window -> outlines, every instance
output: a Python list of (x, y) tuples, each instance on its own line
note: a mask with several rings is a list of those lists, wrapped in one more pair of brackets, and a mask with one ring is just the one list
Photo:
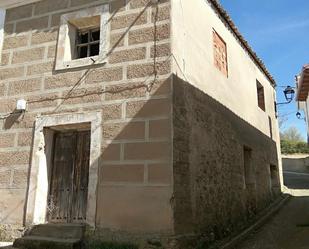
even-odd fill
[(79, 30), (77, 34), (76, 45), (76, 58), (84, 58), (99, 55), (100, 32), (100, 31), (99, 27), (95, 29), (91, 29), (82, 31), (83, 30)]
[(258, 81), (256, 81), (257, 93), (258, 104), (259, 108), (263, 110), (264, 112), (265, 110), (265, 103), (264, 92), (264, 88), (260, 82)]
[(214, 59), (214, 64), (218, 70), (219, 69), (227, 78), (228, 74), (227, 53), (227, 49), (226, 44), (224, 41), (218, 34), (214, 29), (213, 31), (213, 41)]
[(61, 17), (61, 22), (57, 47), (56, 66), (56, 70), (86, 66), (94, 64), (106, 63), (107, 43), (108, 20), (109, 16), (109, 5), (105, 4), (105, 5), (66, 14)]

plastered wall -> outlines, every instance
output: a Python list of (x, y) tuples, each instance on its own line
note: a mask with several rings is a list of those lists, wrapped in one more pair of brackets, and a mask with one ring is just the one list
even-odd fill
[[(177, 75), (216, 99), (239, 116), (269, 136), (270, 132), (268, 122), (268, 115), (272, 118), (274, 134), (278, 132), (274, 106), (275, 96), (275, 90), (271, 85), (270, 81), (253, 61), (237, 39), (211, 6), (207, 0), (184, 1), (182, 0), (172, 0), (172, 51), (175, 58), (173, 65), (173, 70)], [(227, 46), (228, 78), (214, 66), (213, 49), (213, 40), (212, 31), (215, 30), (225, 42)], [(258, 108), (256, 88), (256, 79), (264, 86), (266, 112)]]

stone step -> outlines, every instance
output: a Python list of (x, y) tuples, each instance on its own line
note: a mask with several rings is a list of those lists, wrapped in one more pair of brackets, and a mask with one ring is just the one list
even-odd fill
[(13, 243), (14, 248), (27, 249), (81, 249), (82, 247), (82, 241), (79, 239), (58, 239), (49, 237), (35, 236), (25, 236), (23, 237), (15, 240), (14, 245)]
[(28, 233), (29, 236), (38, 236), (55, 238), (60, 239), (80, 239), (83, 237), (85, 230), (85, 225), (79, 224), (41, 224), (43, 225), (38, 225), (33, 227)]

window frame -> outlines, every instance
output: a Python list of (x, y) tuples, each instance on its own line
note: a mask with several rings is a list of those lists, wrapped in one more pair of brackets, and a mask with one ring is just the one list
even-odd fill
[[(109, 28), (108, 22), (109, 16), (109, 4), (105, 4), (100, 6), (95, 7), (81, 10), (62, 15), (59, 29), (59, 33), (57, 45), (56, 61), (55, 66), (55, 70), (62, 70), (74, 68), (83, 67), (95, 64), (103, 64), (107, 62), (107, 49), (109, 46), (109, 38), (108, 40)], [(99, 54), (91, 57), (79, 58), (75, 59), (76, 49), (76, 41), (77, 33), (79, 29), (71, 23), (74, 20), (86, 18), (97, 17), (98, 15), (100, 18), (99, 27), (100, 31)], [(95, 27), (89, 27), (90, 30)]]
[[(264, 87), (257, 79), (256, 81), (256, 93), (258, 105), (259, 108), (265, 112), (266, 112), (265, 96), (265, 92)], [(261, 96), (260, 94), (262, 93), (262, 96), (263, 102), (261, 102)], [(261, 90), (262, 92), (260, 92)]]

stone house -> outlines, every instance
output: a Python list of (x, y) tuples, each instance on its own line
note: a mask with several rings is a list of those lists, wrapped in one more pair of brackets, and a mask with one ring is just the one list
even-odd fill
[[(202, 237), (209, 241), (220, 239), (241, 228), (279, 196), (281, 171), (279, 138), (275, 107), (275, 82), (263, 64), (241, 35), (227, 14), (215, 0), (196, 0), (192, 1), (170, 0), (17, 0), (11, 1), (1, 0), (0, 5), (4, 14), (0, 76), (0, 224), (16, 228), (47, 223), (68, 224), (87, 224), (87, 228), (102, 239), (144, 237), (168, 238), (169, 246), (181, 245), (185, 239)], [(26, 111), (15, 106), (27, 101)]]

